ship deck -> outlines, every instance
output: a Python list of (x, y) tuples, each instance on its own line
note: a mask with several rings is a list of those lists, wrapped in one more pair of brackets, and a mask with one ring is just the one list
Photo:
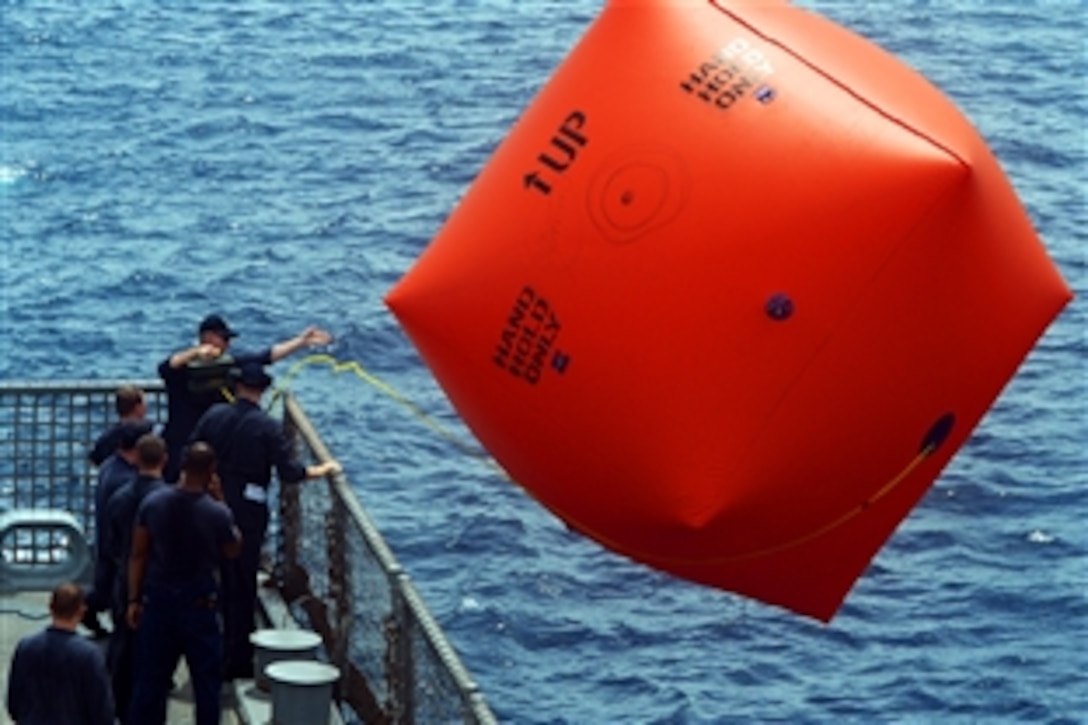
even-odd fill
[[(269, 505), (271, 519), (264, 552), (265, 565), (259, 584), (258, 627), (307, 629), (319, 635), (317, 658), (335, 667), (340, 676), (333, 686), (332, 723), (440, 722), (490, 725), (497, 722), (483, 695), (364, 508), (345, 473), (303, 486), (271, 486)], [(94, 540), (94, 489), (97, 478), (86, 457), (89, 444), (113, 420), (113, 393), (124, 383), (135, 383), (144, 390), (152, 423), (165, 418), (165, 394), (160, 381), (76, 381), (0, 381), (0, 681), (6, 684), (12, 651), (21, 637), (48, 625), (48, 590), (66, 579), (89, 585), (93, 577), (88, 565), (73, 565), (88, 558), (88, 547)], [(334, 457), (296, 399), (287, 393), (277, 393), (276, 406), (301, 461), (308, 464)], [(223, 691), (224, 723), (269, 723), (272, 699), (251, 681), (235, 681)], [(189, 676), (182, 662), (175, 678), (168, 723), (185, 723), (194, 720)], [(38, 567), (50, 572), (68, 565), (62, 576), (38, 577)], [(10, 721), (2, 707), (1, 725)], [(36, 579), (25, 578), (27, 566)]]
[[(41, 630), (49, 624), (48, 609), (49, 591), (29, 591), (4, 595), (0, 607), (0, 682), (5, 682), (4, 695), (6, 699), (11, 660), (16, 646), (20, 639)], [(191, 690), (187, 671), (182, 663), (174, 679), (178, 686), (171, 695), (168, 705), (168, 723), (194, 723)], [(238, 718), (230, 693), (225, 694), (222, 724), (229, 725), (246, 722)], [(0, 714), (0, 725), (10, 725), (14, 722), (8, 713), (5, 700), (5, 706)], [(101, 647), (104, 656), (108, 639), (92, 640)], [(86, 637), (91, 635), (81, 628), (79, 632)]]
[[(49, 624), (48, 611), (49, 592), (34, 591), (5, 595), (0, 610), (0, 681), (8, 682), (12, 654), (19, 640), (23, 637), (41, 630)], [(181, 724), (194, 722), (192, 692), (187, 671), (183, 661), (179, 666), (174, 679), (176, 686), (168, 701), (167, 722)], [(224, 688), (222, 725), (234, 725), (247, 722), (244, 717), (240, 717), (232, 688)], [(5, 706), (0, 717), (0, 724), (12, 725), (13, 721)], [(104, 656), (108, 640), (104, 638), (94, 640), (102, 649)], [(80, 634), (90, 637), (88, 633), (80, 627)]]
[[(27, 591), (4, 595), (0, 604), (0, 682), (5, 683), (4, 694), (5, 698), (12, 656), (19, 640), (48, 626), (48, 591)], [(269, 693), (260, 689), (253, 680), (238, 680), (224, 685), (222, 696), (222, 725), (264, 725), (271, 721), (271, 698)], [(195, 722), (191, 681), (183, 658), (174, 675), (175, 686), (168, 699), (167, 722), (173, 725), (182, 725)], [(283, 607), (267, 587), (262, 590), (260, 617), (263, 621), (269, 619), (269, 612)], [(88, 638), (100, 647), (104, 656), (109, 638), (93, 638), (89, 632), (80, 627), (77, 633)], [(13, 721), (7, 711), (6, 705), (0, 709), (0, 725), (13, 725)], [(342, 719), (335, 707), (330, 707), (329, 723), (341, 723)]]

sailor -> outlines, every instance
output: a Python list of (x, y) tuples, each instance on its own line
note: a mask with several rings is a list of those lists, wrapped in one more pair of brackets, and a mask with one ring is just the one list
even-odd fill
[(151, 493), (166, 486), (162, 474), (166, 459), (166, 446), (162, 437), (148, 433), (136, 442), (137, 476), (113, 494), (106, 505), (105, 553), (113, 563), (115, 578), (112, 593), (111, 611), (113, 615), (114, 629), (108, 645), (107, 658), (113, 689), (114, 700), (120, 720), (127, 723), (128, 708), (131, 698), (133, 675), (133, 653), (134, 633), (125, 622), (128, 588), (128, 568), (136, 513), (141, 502)]
[(241, 548), (240, 534), (223, 499), (216, 474), (216, 456), (210, 446), (197, 443), (188, 448), (177, 485), (161, 487), (146, 496), (137, 510), (129, 562), (126, 622), (136, 633), (133, 658), (134, 678), (128, 723), (165, 723), (170, 678), (183, 654), (192, 684), (197, 725), (219, 723), (222, 676), (222, 631), (219, 624), (217, 572), (223, 559), (236, 556)]
[(7, 686), (7, 710), (13, 721), (30, 725), (37, 723), (86, 723), (90, 725), (112, 725), (114, 721), (114, 706), (105, 664), (100, 649), (94, 644), (76, 634), (76, 629), (82, 618), (85, 605), (82, 589), (75, 583), (64, 583), (53, 590), (49, 606), (52, 619), (51, 625), (42, 631), (24, 638), (18, 644), (12, 659)]
[(168, 411), (166, 425), (163, 434), (168, 446), (168, 462), (164, 474), (168, 482), (176, 480), (183, 449), (195, 424), (203, 413), (216, 403), (228, 401), (230, 396), (226, 375), (232, 365), (255, 362), (265, 365), (278, 361), (304, 348), (328, 344), (333, 339), (329, 333), (311, 325), (295, 336), (258, 351), (250, 353), (229, 353), (232, 339), (239, 335), (221, 315), (211, 314), (203, 319), (198, 328), (198, 340), (195, 345), (175, 352), (159, 364), (158, 371), (166, 387)]
[(337, 473), (342, 469), (337, 461), (329, 460), (317, 465), (304, 466), (297, 459), (281, 423), (260, 408), (263, 392), (272, 385), (272, 378), (258, 362), (248, 362), (233, 370), (231, 376), (235, 386), (236, 404), (216, 404), (198, 421), (190, 440), (207, 442), (215, 449), (219, 458), (219, 472), (226, 500), (243, 535), (244, 543), (241, 555), (236, 559), (225, 562), (222, 574), (225, 647), (225, 674), (228, 679), (246, 679), (253, 676), (253, 648), (248, 638), (255, 629), (255, 610), (257, 595), (257, 575), (269, 514), (266, 502), (273, 469), (277, 472), (281, 484), (292, 484)]
[(95, 491), (95, 561), (93, 586), (86, 594), (86, 605), (83, 623), (96, 637), (104, 636), (109, 632), (99, 623), (98, 614), (111, 609), (112, 589), (116, 576), (113, 560), (106, 554), (106, 536), (107, 528), (106, 515), (107, 503), (114, 493), (137, 477), (137, 442), (144, 435), (152, 431), (152, 423), (142, 419), (132, 419), (120, 422), (114, 435), (117, 450), (103, 461), (98, 471), (98, 479)]
[(115, 408), (119, 419), (114, 423), (95, 440), (88, 455), (89, 459), (94, 466), (101, 466), (107, 458), (116, 451), (125, 424), (130, 421), (141, 422), (145, 420), (147, 409), (144, 391), (135, 385), (122, 385), (115, 393)]

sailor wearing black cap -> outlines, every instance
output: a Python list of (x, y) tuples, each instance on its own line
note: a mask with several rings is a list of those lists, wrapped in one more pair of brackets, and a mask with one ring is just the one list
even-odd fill
[(306, 479), (323, 477), (340, 471), (340, 464), (333, 460), (306, 467), (298, 461), (281, 423), (266, 413), (260, 406), (262, 394), (274, 381), (259, 362), (248, 361), (231, 370), (237, 400), (234, 404), (215, 404), (201, 417), (190, 438), (190, 443), (203, 440), (214, 449), (218, 458), (218, 470), (225, 499), (243, 535), (243, 548), (239, 557), (224, 563), (221, 582), (224, 629), (225, 672), (228, 679), (253, 677), (253, 649), (248, 637), (255, 629), (254, 617), (257, 594), (257, 574), (269, 513), (266, 503), (273, 469), (277, 472), (281, 484), (294, 484)]
[(198, 327), (198, 341), (196, 345), (175, 352), (159, 365), (158, 372), (165, 384), (168, 404), (167, 419), (163, 433), (168, 449), (167, 467), (164, 473), (167, 482), (176, 480), (184, 446), (201, 415), (216, 403), (229, 400), (224, 390), (229, 391), (226, 375), (231, 366), (252, 363), (268, 365), (307, 347), (328, 344), (333, 339), (329, 333), (316, 327), (308, 327), (297, 335), (256, 352), (230, 353), (231, 341), (240, 334), (219, 314), (210, 314), (201, 321)]

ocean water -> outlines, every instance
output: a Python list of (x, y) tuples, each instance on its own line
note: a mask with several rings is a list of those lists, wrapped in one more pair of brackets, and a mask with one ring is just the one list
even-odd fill
[[(297, 370), (291, 381), (501, 720), (509, 723), (944, 722), (1088, 722), (1088, 469), (1086, 415), (1086, 50), (1088, 6), (1082, 0), (806, 1), (802, 3), (871, 38), (922, 71), (961, 106), (998, 154), (1046, 244), (1079, 297), (1051, 327), (963, 450), (874, 561), (831, 624), (825, 626), (743, 598), (681, 582), (631, 563), (572, 533), (531, 499), (359, 378), (316, 365)], [(0, 0), (0, 379), (153, 377), (158, 360), (190, 340), (199, 317), (220, 310), (253, 346), (289, 336), (311, 322), (336, 333), (333, 356), (357, 361), (460, 435), (469, 436), (380, 300), (424, 248), (517, 117), (599, 11), (602, 0), (273, 1)]]

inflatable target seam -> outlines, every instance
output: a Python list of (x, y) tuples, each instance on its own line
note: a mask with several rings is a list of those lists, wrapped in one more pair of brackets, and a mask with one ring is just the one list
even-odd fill
[(748, 20), (721, 5), (720, 0), (709, 0), (710, 4), (758, 37), (782, 51), (867, 107), (897, 125), (943, 151), (967, 168), (971, 167), (971, 163), (946, 145), (891, 113), (886, 109), (875, 103), (848, 84), (824, 69), (795, 50), (785, 42), (767, 34)]

